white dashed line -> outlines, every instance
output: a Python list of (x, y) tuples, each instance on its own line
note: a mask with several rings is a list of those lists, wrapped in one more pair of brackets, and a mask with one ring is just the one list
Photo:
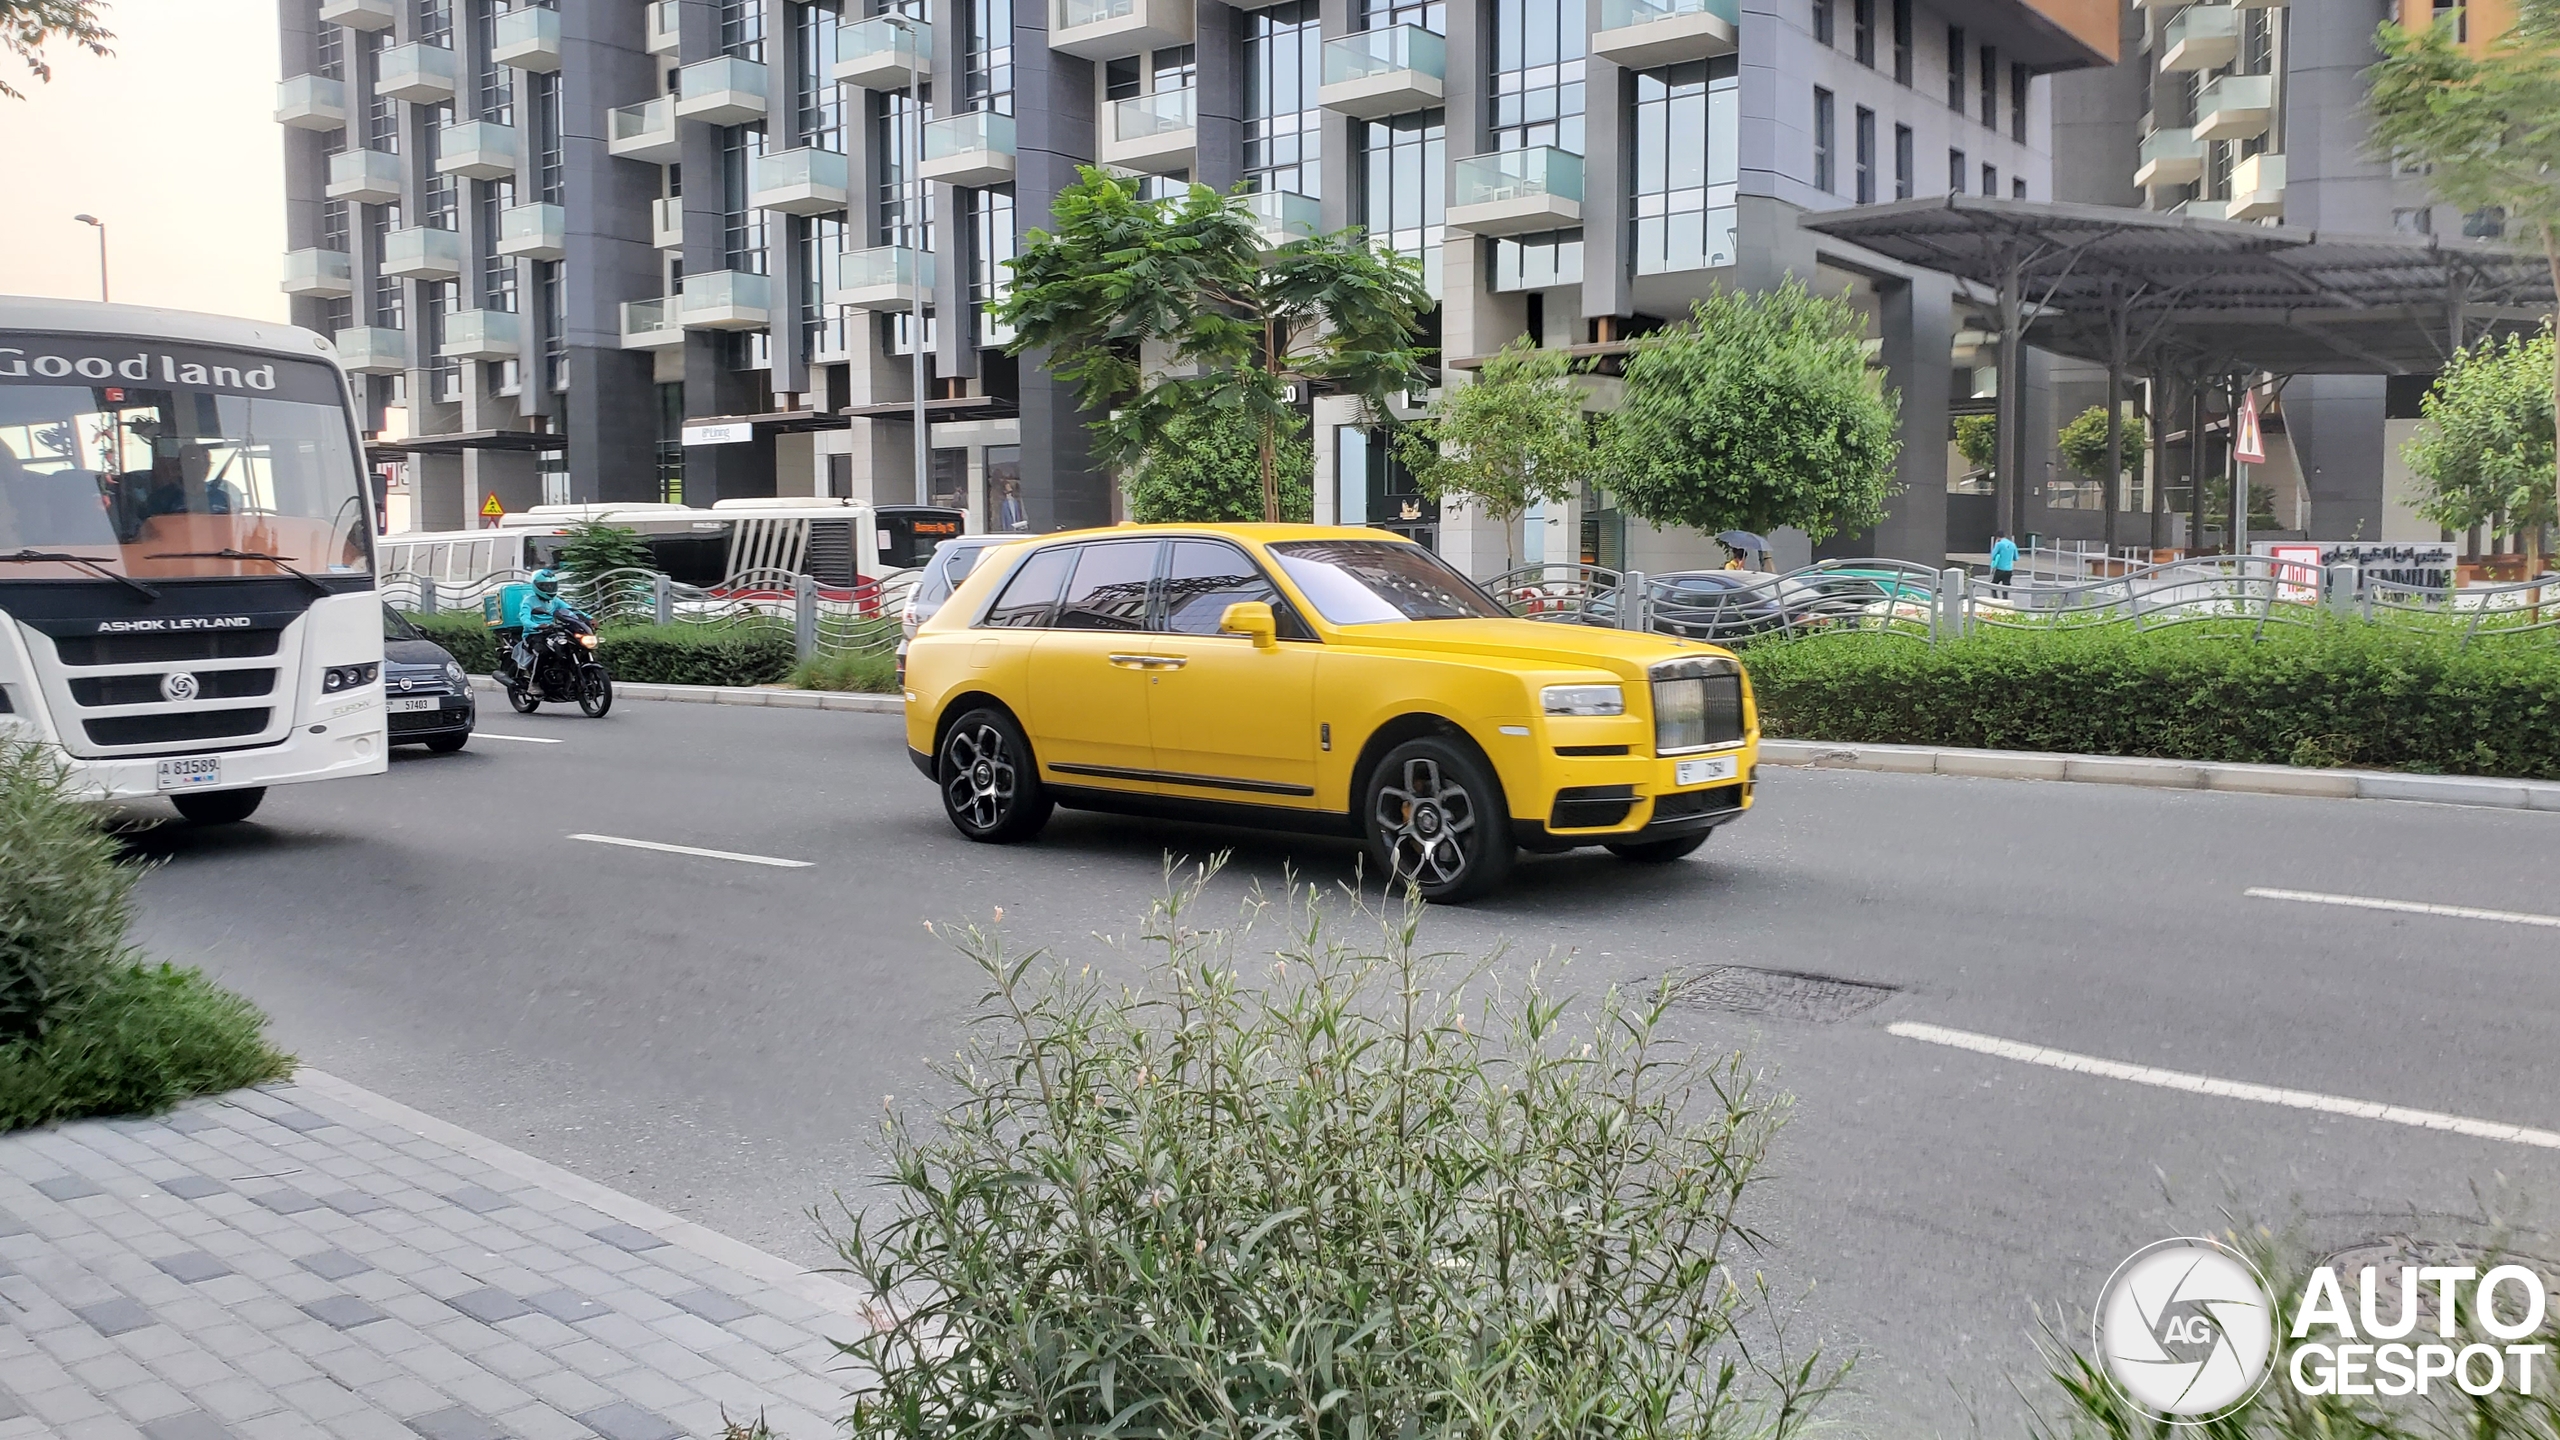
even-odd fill
[(2550, 1149), (2560, 1149), (2560, 1133), (2503, 1123), (2349, 1098), (2130, 1064), (1910, 1021), (1888, 1025), (1890, 1034), (2000, 1058), (2155, 1087), (2374, 1120)]
[(2267, 888), (2251, 888), (2243, 892), (2249, 897), (2462, 919), (2477, 920), (2560, 929), (2560, 916), (2327, 893)]
[(549, 744), (559, 744), (564, 742), (556, 738), (534, 737), (478, 731), (474, 731), (470, 738), (477, 739), (507, 741), (522, 743)]
[(569, 835), (568, 839), (623, 847), (781, 868), (811, 868), (812, 862), (597, 834), (578, 833)]

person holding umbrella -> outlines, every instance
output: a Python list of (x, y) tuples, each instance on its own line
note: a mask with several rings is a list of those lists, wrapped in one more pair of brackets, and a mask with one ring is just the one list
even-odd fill
[(1716, 537), (1719, 544), (1726, 548), (1732, 557), (1724, 568), (1730, 570), (1747, 569), (1741, 558), (1745, 553), (1753, 556), (1758, 568), (1765, 569), (1771, 548), (1766, 540), (1752, 533), (1736, 529), (1723, 532)]

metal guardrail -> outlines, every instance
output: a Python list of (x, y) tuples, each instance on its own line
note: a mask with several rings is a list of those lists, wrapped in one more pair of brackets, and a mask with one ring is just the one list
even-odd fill
[[(809, 576), (775, 568), (744, 571), (707, 587), (687, 584), (643, 567), (613, 570), (563, 588), (568, 601), (603, 627), (618, 624), (679, 624), (788, 631), (800, 659), (884, 655), (893, 652), (916, 571), (899, 571), (850, 586), (826, 585)], [(423, 615), (458, 610), (479, 613), (485, 600), (507, 584), (529, 580), (528, 573), (510, 570), (465, 582), (437, 581), (410, 574), (385, 576), (378, 589), (386, 605)]]

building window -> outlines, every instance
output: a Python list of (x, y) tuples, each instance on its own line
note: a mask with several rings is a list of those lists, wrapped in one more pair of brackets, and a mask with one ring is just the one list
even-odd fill
[(542, 319), (542, 388), (549, 393), (564, 393), (569, 387), (567, 344), (567, 305), (560, 261), (538, 261), (533, 264), (536, 295)]
[(961, 7), (964, 19), (961, 110), (965, 112), (990, 111), (1009, 115), (1013, 113), (1013, 49), (1014, 27), (1013, 0), (964, 0)]
[(2013, 177), (2011, 183), (2011, 193), (2013, 199), (2023, 201), (2028, 198), (2028, 189), (2026, 180), (2022, 177)]
[(718, 41), (722, 56), (763, 63), (766, 20), (764, 0), (717, 0), (717, 19)]
[(1981, 46), (1978, 79), (1980, 91), (1980, 121), (1984, 126), (1998, 130), (1998, 67), (1996, 46)]
[(1876, 118), (1874, 110), (1861, 106), (1855, 109), (1854, 135), (1855, 185), (1854, 191), (1856, 204), (1873, 204), (1876, 198)]
[(1949, 108), (1960, 113), (1966, 109), (1966, 58), (1967, 44), (1965, 32), (1960, 26), (1949, 26), (1947, 32), (1947, 103)]
[(1436, 297), (1441, 289), (1442, 224), (1445, 205), (1446, 145), (1445, 113), (1438, 109), (1355, 124), (1356, 150), (1353, 169), (1361, 189), (1356, 210), (1373, 241), (1383, 241), (1390, 250), (1421, 260), (1427, 289)]
[(351, 234), (349, 209), (346, 202), (338, 200), (323, 200), (319, 210), (319, 231), (317, 245), (321, 250), (349, 252)]
[(1895, 174), (1894, 195), (1897, 200), (1912, 198), (1915, 192), (1915, 136), (1911, 126), (1896, 125), (1894, 131), (1894, 160)]
[(1873, 69), (1875, 62), (1875, 0), (1852, 0), (1853, 40), (1853, 58), (1860, 64)]
[(795, 112), (792, 136), (793, 144), (840, 152), (845, 151), (843, 89), (833, 81), (831, 71), (836, 58), (839, 23), (835, 10), (813, 3), (799, 3), (791, 7), (796, 42), (793, 48)]
[(1494, 242), (1494, 291), (1503, 293), (1540, 290), (1582, 283), (1583, 275), (1583, 232), (1578, 229), (1497, 238)]
[(398, 153), (400, 124), (399, 103), (383, 94), (379, 87), (380, 58), (390, 39), (388, 31), (368, 32), (362, 42), (364, 49), (363, 67), (368, 83), (368, 99), (364, 133), (364, 148), (387, 153)]
[(794, 248), (799, 293), (795, 298), (795, 309), (800, 328), (804, 363), (822, 355), (840, 355), (848, 348), (841, 306), (830, 308), (824, 300), (826, 258), (845, 249), (844, 220), (834, 216), (794, 217), (789, 220), (790, 239)]
[(446, 318), (462, 307), (458, 280), (425, 285), (423, 291), (426, 310), (424, 332), (418, 350), (428, 375), (428, 390), (431, 398), (446, 403), (457, 403), (463, 398), (461, 362), (441, 355), (446, 339)]
[(1967, 179), (1967, 157), (1962, 149), (1951, 149), (1949, 153), (1948, 188), (1950, 193), (1961, 194), (1965, 192)]
[(318, 24), (314, 42), (313, 73), (329, 78), (345, 79), (345, 28), (334, 24)]
[(1292, 0), (1288, 3), (1243, 13), (1247, 30), (1245, 56), (1244, 180), (1249, 191), (1319, 196), (1321, 113), (1317, 97), (1320, 82), (1322, 37), (1316, 0)]
[(459, 183), (455, 177), (439, 172), (441, 128), (453, 121), (452, 108), (449, 104), (432, 108), (416, 107), (419, 127), (414, 148), (420, 160), (421, 174), (417, 181), (420, 204), (420, 223), (430, 228), (459, 229)]
[(1729, 56), (1637, 73), (1633, 78), (1633, 193), (1635, 268), (1638, 274), (1670, 273), (1731, 265), (1735, 259), (1735, 192), (1738, 168), (1736, 59)]
[(1362, 0), (1362, 29), (1376, 29), (1410, 24), (1443, 36), (1447, 32), (1445, 0)]
[(1836, 193), (1835, 165), (1836, 131), (1835, 103), (1833, 92), (1816, 86), (1813, 91), (1813, 183), (1816, 188), (1826, 193)]
[(413, 11), (412, 41), (450, 48), (452, 36), (451, 13), (448, 0), (416, 0)]
[(565, 172), (563, 134), (563, 98), (557, 72), (531, 72), (527, 77), (529, 86), (528, 107), (532, 125), (536, 183), (540, 202), (561, 205), (565, 200)]
[(1500, 151), (1551, 145), (1577, 154), (1584, 153), (1584, 84), (1586, 23), (1580, 0), (1495, 0), (1495, 48), (1490, 123), (1493, 148)]
[(2434, 0), (2431, 12), (2431, 24), (2442, 24), (2450, 14), (2455, 23), (2455, 43), (2468, 43), (2468, 7), (2459, 0)]
[(980, 348), (997, 348), (1011, 342), (1015, 333), (996, 319), (992, 312), (1006, 297), (1010, 275), (1005, 263), (1016, 257), (1015, 197), (1010, 186), (962, 192), (968, 210), (970, 230), (970, 311), (976, 330), (975, 344)]
[(474, 183), (482, 249), (480, 309), (517, 311), (517, 273), (515, 259), (496, 252), (496, 244), (501, 228), (503, 211), (513, 204), (514, 185), (513, 181), (482, 181)]
[(766, 272), (766, 212), (750, 205), (751, 170), (754, 160), (765, 152), (765, 132), (761, 126), (720, 126), (724, 269), (759, 274)]
[(502, 125), (514, 125), (514, 106), (513, 69), (498, 63), (493, 57), (496, 19), (501, 10), (497, 0), (467, 0), (472, 34), (472, 58), (475, 74), (475, 118)]
[(1981, 168), (1981, 188), (1980, 193), (1986, 197), (1997, 197), (1999, 182), (1998, 171), (1995, 165), (1984, 163)]
[[(398, 329), (405, 327), (405, 281), (377, 273), (371, 285), (369, 325)], [(399, 206), (370, 207), (369, 241), (377, 262), (383, 253), (389, 232), (400, 227)]]
[(2028, 66), (2013, 63), (2010, 68), (2010, 125), (2012, 139), (2023, 144), (2027, 139), (2028, 96), (2031, 77)]
[(1811, 0), (1811, 19), (1813, 36), (1817, 43), (1827, 46), (1835, 44), (1835, 0)]
[[(919, 203), (909, 163), (909, 151), (916, 139), (908, 96), (903, 92), (872, 92), (869, 103), (877, 194), (878, 227), (872, 240), (875, 245), (933, 249), (930, 204), (924, 205), (921, 215), (913, 213)], [(931, 112), (930, 89), (925, 94), (925, 108)]]
[(659, 498), (662, 503), (681, 504), (684, 498), (685, 451), (682, 442), (682, 431), (685, 415), (684, 388), (681, 383), (658, 384), (658, 434), (656, 448), (656, 464)]
[(1914, 68), (1914, 26), (1912, 0), (1893, 0), (1891, 13), (1893, 53), (1893, 72), (1896, 82), (1907, 87), (1913, 84)]

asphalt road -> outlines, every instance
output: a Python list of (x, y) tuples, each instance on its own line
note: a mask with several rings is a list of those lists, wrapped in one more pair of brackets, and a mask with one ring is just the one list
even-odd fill
[[(1513, 942), (1511, 964), (1568, 949), (1584, 986), (1725, 964), (1891, 986), (1887, 992), (1812, 990), (1811, 1019), (1697, 1007), (1680, 1021), (1701, 1042), (1744, 1048), (1796, 1102), (1764, 1203), (1769, 1273), (1798, 1303), (1797, 1337), (1862, 1357), (1844, 1415), (1883, 1435), (2022, 1434), (2011, 1378), (2033, 1376), (2038, 1312), (2082, 1333), (2098, 1285), (2132, 1248), (2243, 1216), (2304, 1224), (2321, 1245), (2551, 1218), (2560, 1150), (2069, 1073), (1893, 1034), (1894, 1023), (1932, 1025), (2124, 1062), (2560, 1130), (2550, 1043), (2560, 1008), (2560, 930), (2249, 897), (2251, 887), (2550, 912), (2560, 815), (1864, 773), (1769, 771), (1758, 810), (1683, 864), (1635, 868), (1598, 853), (1525, 860), (1501, 898), (1431, 915), (1427, 939), (1462, 950)], [(275, 791), (254, 823), (223, 832), (164, 827), (136, 844), (164, 862), (143, 885), (142, 944), (207, 968), (269, 1009), (284, 1042), (308, 1062), (770, 1249), (816, 1264), (829, 1254), (812, 1214), (862, 1186), (884, 1097), (926, 1093), (925, 1056), (949, 1053), (978, 982), (924, 922), (1003, 914), (1014, 938), (1090, 955), (1142, 915), (1168, 852), (1237, 851), (1222, 887), (1351, 877), (1348, 846), (1064, 813), (1033, 847), (972, 847), (951, 833), (888, 717), (631, 702), (605, 720), (484, 713), (486, 735), (454, 757), (402, 751), (386, 778)], [(580, 841), (585, 833), (811, 862), (798, 869)]]

